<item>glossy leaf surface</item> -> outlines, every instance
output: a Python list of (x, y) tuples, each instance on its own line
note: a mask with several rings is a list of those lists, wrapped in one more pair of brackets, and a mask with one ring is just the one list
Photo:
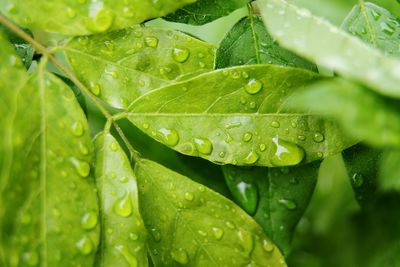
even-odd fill
[(147, 228), (153, 237), (149, 241), (150, 251), (156, 266), (242, 266), (246, 265), (267, 266), (286, 266), (279, 251), (263, 232), (261, 227), (249, 216), (229, 200), (201, 185), (152, 161), (144, 160), (137, 163), (135, 172), (139, 182), (139, 195), (141, 211)]
[(0, 98), (2, 102), (1, 124), (7, 126), (0, 130), (1, 141), (0, 146), (0, 195), (2, 206), (0, 210), (0, 245), (5, 266), (92, 266), (99, 239), (99, 224), (92, 224), (90, 228), (85, 228), (81, 220), (89, 213), (97, 218), (98, 214), (97, 198), (90, 166), (93, 150), (87, 123), (83, 113), (73, 94), (67, 86), (54, 76), (45, 72), (42, 64), (30, 78), (23, 70), (23, 66), (4, 39), (0, 37), (0, 51), (2, 60), (0, 64), (1, 82)]
[[(231, 166), (227, 165), (222, 167), (228, 184), (236, 201), (244, 207), (251, 205), (255, 207), (253, 217), (263, 228), (265, 232), (284, 253), (285, 255), (289, 254), (292, 237), (297, 224), (303, 215), (309, 203), (317, 181), (319, 166), (319, 161), (301, 166), (277, 168), (268, 168), (254, 167), (248, 168)], [(251, 196), (257, 195), (256, 202)]]
[(386, 55), (382, 52), (372, 47), (361, 40), (343, 31), (320, 18), (313, 16), (308, 10), (299, 8), (291, 4), (284, 0), (260, 0), (259, 5), (265, 23), (270, 32), (278, 41), (283, 46), (317, 63), (338, 73), (344, 77), (351, 79), (374, 89), (379, 93), (394, 97), (400, 97), (400, 90), (397, 89), (400, 82), (400, 60), (390, 56)]
[(184, 154), (202, 157), (211, 161), (224, 164), (274, 166), (295, 165), (301, 162), (309, 162), (340, 151), (349, 144), (333, 123), (312, 115), (288, 113), (285, 109), (285, 99), (293, 93), (296, 88), (316, 79), (316, 74), (303, 70), (271, 65), (253, 65), (220, 70), (201, 75), (193, 79), (156, 90), (135, 101), (130, 108), (129, 120), (150, 136)]
[(149, 19), (163, 16), (176, 10), (188, 4), (195, 2), (197, 0), (129, 0), (123, 1), (111, 0), (107, 1), (63, 0), (54, 1), (38, 0), (34, 1), (26, 0), (2, 0), (0, 3), (0, 11), (21, 25), (33, 29), (41, 30), (60, 33), (68, 35), (83, 35), (97, 33), (112, 30), (126, 28), (142, 22)]
[[(144, 267), (148, 266), (146, 239), (147, 239), (147, 233), (143, 221), (139, 212), (139, 206), (137, 182), (130, 164), (130, 162), (125, 153), (113, 136), (110, 133), (106, 132), (98, 136), (95, 143), (96, 151), (96, 182), (100, 198), (102, 233), (102, 244), (99, 250), (97, 262), (99, 266), (113, 266), (128, 267), (137, 266)], [(89, 217), (87, 221), (89, 226), (91, 222)]]
[(196, 3), (186, 6), (183, 8), (176, 11), (176, 12), (166, 16), (165, 19), (176, 22), (195, 25), (202, 25), (213, 21), (221, 17), (228, 15), (237, 9), (244, 7), (250, 0), (232, 0), (228, 1), (224, 0), (198, 0)]
[(185, 34), (181, 32), (163, 29), (148, 28), (137, 26), (128, 29), (87, 37), (78, 37), (73, 39), (64, 46), (65, 52), (77, 77), (89, 87), (95, 95), (99, 97), (112, 106), (118, 108), (125, 108), (138, 97), (154, 89), (174, 82), (187, 76), (193, 76), (213, 69), (215, 52), (213, 46)]
[(222, 41), (217, 51), (216, 66), (217, 68), (221, 68), (239, 65), (260, 64), (273, 64), (292, 67), (296, 67), (308, 69), (314, 71), (318, 71), (315, 65), (297, 56), (291, 52), (285, 49), (280, 47), (267, 31), (264, 24), (259, 16), (251, 15), (240, 20), (228, 33)]

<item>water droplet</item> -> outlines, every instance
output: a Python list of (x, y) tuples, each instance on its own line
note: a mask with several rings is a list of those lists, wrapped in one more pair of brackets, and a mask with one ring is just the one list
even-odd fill
[(271, 252), (274, 250), (274, 244), (273, 246), (272, 242), (269, 241), (264, 239), (262, 242), (262, 246), (265, 251), (270, 253)]
[(194, 199), (194, 195), (192, 193), (188, 192), (186, 193), (185, 194), (185, 199), (188, 201), (193, 201)]
[(81, 161), (75, 158), (71, 158), (71, 162), (80, 176), (85, 178), (89, 176), (91, 168), (90, 167), (89, 163), (85, 162), (86, 161)]
[(149, 37), (145, 37), (144, 41), (146, 45), (147, 46), (153, 48), (157, 48), (159, 40), (155, 37), (151, 36), (147, 36)]
[(251, 150), (247, 156), (243, 159), (243, 163), (246, 164), (253, 164), (257, 162), (259, 158), (259, 156), (256, 151), (252, 150)]
[(77, 247), (81, 254), (86, 255), (88, 255), (92, 253), (94, 246), (93, 248), (93, 244), (91, 240), (88, 236), (84, 235), (76, 244), (76, 248)]
[(234, 80), (241, 78), (241, 75), (238, 71), (234, 70), (232, 71), (231, 71), (230, 75), (232, 79), (236, 79)]
[(133, 241), (134, 241), (138, 240), (139, 236), (138, 235), (134, 233), (130, 233), (129, 236), (129, 238)]
[(222, 238), (224, 234), (224, 233), (223, 229), (221, 229), (217, 227), (213, 227), (212, 229), (214, 237), (218, 240), (222, 239)]
[(111, 28), (112, 25), (114, 21), (114, 14), (111, 10), (107, 9), (100, 9), (94, 17), (87, 18), (84, 22), (86, 27), (89, 31), (97, 33), (106, 31)]
[(297, 208), (297, 204), (293, 201), (288, 199), (279, 199), (278, 202), (286, 207), (287, 209), (291, 210), (295, 210)]
[(219, 155), (220, 158), (224, 158), (226, 154), (224, 153), (226, 152), (220, 152)]
[(262, 143), (262, 144), (259, 145), (259, 148), (261, 152), (265, 151), (266, 149), (266, 145)]
[(194, 138), (194, 143), (197, 150), (202, 154), (208, 155), (211, 154), (212, 150), (213, 150), (213, 146), (211, 142), (208, 139), (204, 138)]
[(37, 266), (39, 263), (39, 254), (36, 252), (34, 251), (30, 251), (32, 252), (27, 252), (23, 253), (22, 258), (25, 263), (29, 266)]
[(245, 142), (249, 142), (252, 138), (253, 134), (252, 136), (252, 133), (248, 132), (244, 134), (243, 137), (243, 141)]
[(206, 232), (202, 230), (198, 230), (198, 234), (204, 237), (206, 237), (208, 235), (207, 232)]
[(245, 91), (250, 94), (256, 94), (261, 91), (263, 87), (263, 83), (255, 79), (251, 79), (245, 87)]
[(82, 123), (78, 122), (74, 122), (71, 127), (72, 134), (75, 136), (80, 137), (84, 134), (84, 129)]
[(122, 183), (127, 183), (129, 180), (129, 178), (127, 177), (123, 177), (118, 180)]
[(93, 229), (97, 224), (98, 222), (98, 217), (96, 213), (92, 211), (84, 214), (81, 219), (81, 224), (84, 229), (89, 230)]
[(114, 205), (114, 212), (118, 215), (122, 217), (128, 217), (132, 214), (133, 210), (131, 196), (129, 192), (128, 191), (123, 197), (116, 201), (116, 202)]
[(248, 256), (249, 256), (252, 251), (254, 247), (254, 241), (252, 236), (251, 233), (241, 230), (239, 230), (238, 233), (237, 233), (240, 240), (240, 245), (242, 248), (244, 253)]
[(352, 177), (352, 182), (354, 186), (354, 187), (359, 188), (364, 184), (364, 178), (362, 174), (360, 173), (355, 173)]
[(305, 141), (306, 140), (306, 136), (302, 135), (298, 135), (299, 136), (297, 138), (301, 141)]
[(250, 214), (254, 214), (256, 210), (258, 202), (258, 189), (256, 185), (252, 183), (248, 183), (244, 181), (241, 181), (235, 185), (233, 192), (232, 191), (233, 194), (240, 204), (245, 211)]
[(131, 267), (136, 267), (138, 266), (138, 262), (136, 257), (132, 255), (127, 247), (123, 245), (119, 245), (115, 247), (117, 251), (121, 254), (129, 265)]
[(159, 229), (154, 228), (153, 227), (150, 231), (153, 238), (156, 242), (160, 242), (161, 240), (161, 233), (157, 230)]
[(178, 144), (179, 140), (179, 135), (177, 131), (173, 129), (162, 128), (158, 130), (159, 133), (161, 138), (161, 142), (169, 146), (174, 146)]
[(180, 264), (187, 264), (189, 260), (188, 257), (187, 253), (184, 249), (180, 248), (172, 251), (171, 254), (172, 259)]
[(110, 149), (115, 152), (117, 151), (119, 146), (118, 147), (118, 143), (114, 141), (114, 143), (113, 141), (110, 145)]
[(273, 153), (270, 158), (272, 164), (276, 166), (291, 166), (299, 164), (303, 159), (304, 157), (304, 151), (298, 146), (296, 144), (279, 139), (277, 135), (276, 137), (272, 138), (274, 145)]
[(172, 52), (172, 56), (175, 61), (181, 63), (183, 63), (188, 60), (188, 59), (190, 55), (190, 51), (188, 49), (184, 48), (174, 48)]
[(324, 141), (324, 139), (325, 139), (323, 134), (319, 133), (315, 133), (313, 137), (313, 140), (318, 143), (320, 143)]
[(242, 77), (246, 79), (249, 78), (249, 73), (245, 71), (242, 72)]
[(272, 127), (275, 128), (279, 128), (280, 127), (280, 123), (277, 121), (272, 121), (271, 124)]
[(235, 225), (231, 222), (230, 221), (226, 221), (225, 224), (229, 229), (235, 229)]
[(67, 11), (66, 12), (67, 16), (71, 18), (75, 17), (77, 12), (73, 8), (69, 7), (67, 7)]

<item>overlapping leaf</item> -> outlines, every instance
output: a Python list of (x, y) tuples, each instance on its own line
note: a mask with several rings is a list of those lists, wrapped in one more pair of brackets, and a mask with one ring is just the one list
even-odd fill
[(163, 16), (176, 10), (188, 4), (194, 3), (197, 0), (127, 0), (123, 1), (113, 0), (108, 1), (66, 0), (51, 1), (41, 0), (32, 1), (28, 0), (2, 0), (0, 3), (0, 11), (20, 24), (31, 29), (35, 29), (71, 35), (82, 35), (102, 32), (110, 30), (120, 29), (135, 25), (152, 18)]
[[(25, 72), (21, 63), (12, 52), (12, 48), (5, 41), (4, 37), (0, 37), (0, 51), (1, 55), (0, 72), (2, 78), (0, 82), (1, 122), (4, 127), (0, 130), (1, 141), (0, 146), (0, 196), (1, 200), (0, 219), (0, 244), (4, 266), (69, 266), (79, 265), (92, 266), (99, 238), (97, 219), (98, 213), (97, 199), (90, 164), (93, 150), (88, 126), (83, 113), (69, 88), (54, 76), (45, 72), (43, 64), (30, 78)], [(83, 219), (90, 214), (94, 220), (88, 226)]]
[(289, 96), (298, 88), (317, 78), (316, 74), (305, 70), (271, 65), (252, 65), (220, 70), (201, 75), (190, 80), (169, 86), (153, 91), (134, 102), (130, 108), (129, 120), (150, 136), (184, 154), (203, 157), (214, 162), (226, 164), (272, 166), (295, 165), (301, 162), (309, 162), (340, 151), (349, 145), (350, 141), (343, 136), (334, 123), (312, 115), (288, 113), (285, 109), (285, 99)]
[(139, 212), (139, 206), (137, 182), (129, 161), (123, 150), (118, 143), (110, 133), (106, 132), (98, 136), (95, 143), (96, 151), (96, 182), (99, 193), (101, 210), (102, 236), (101, 245), (97, 261), (99, 266), (115, 266), (126, 267), (139, 266), (144, 267), (148, 266), (146, 238), (147, 234), (143, 221)]
[(148, 28), (137, 26), (132, 28), (94, 36), (74, 38), (64, 46), (65, 52), (77, 77), (87, 85), (95, 94), (114, 107), (125, 108), (138, 97), (154, 89), (174, 82), (179, 79), (183, 79), (187, 76), (192, 76), (213, 69), (215, 52), (213, 46), (177, 31)]
[(380, 51), (368, 45), (361, 40), (341, 30), (322, 19), (313, 16), (308, 10), (299, 8), (291, 4), (284, 0), (260, 0), (259, 5), (264, 21), (269, 31), (278, 41), (283, 46), (323, 66), (335, 71), (344, 77), (354, 80), (372, 88), (378, 92), (389, 96), (400, 97), (400, 90), (397, 89), (400, 82), (400, 61), (393, 57), (386, 55)]
[(232, 0), (228, 1), (222, 0), (200, 0), (195, 3), (184, 7), (169, 15), (165, 17), (166, 20), (182, 23), (197, 25), (202, 25), (208, 23), (217, 19), (224, 16), (228, 15), (237, 9), (245, 6), (250, 0)]
[(147, 160), (143, 160), (137, 163), (135, 172), (139, 182), (140, 200), (140, 207), (146, 226), (152, 237), (149, 242), (151, 255), (156, 266), (178, 266), (182, 265), (189, 266), (272, 266), (277, 267), (286, 265), (278, 249), (265, 235), (261, 227), (249, 216), (229, 200), (197, 183), (156, 163)]

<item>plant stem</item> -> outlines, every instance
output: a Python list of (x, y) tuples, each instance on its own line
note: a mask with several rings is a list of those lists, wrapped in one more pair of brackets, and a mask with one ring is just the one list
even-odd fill
[(114, 119), (112, 115), (100, 102), (82, 82), (78, 80), (72, 72), (65, 66), (53, 55), (47, 50), (47, 48), (35, 40), (29, 35), (22, 30), (16, 25), (9, 20), (7, 18), (0, 14), (0, 24), (2, 24), (16, 34), (31, 44), (38, 52), (42, 54), (50, 60), (58, 69), (64, 73), (66, 77), (72, 81), (99, 109), (106, 119), (111, 121), (130, 153), (131, 159), (132, 160), (136, 161), (140, 160), (140, 153), (134, 149), (118, 124)]

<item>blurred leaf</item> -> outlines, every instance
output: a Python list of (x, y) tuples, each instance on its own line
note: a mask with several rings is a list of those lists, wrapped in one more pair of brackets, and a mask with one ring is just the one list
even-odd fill
[(310, 60), (314, 61), (324, 67), (331, 69), (344, 77), (354, 80), (373, 89), (382, 94), (394, 97), (400, 97), (400, 90), (397, 89), (400, 82), (400, 60), (386, 55), (379, 50), (374, 48), (362, 41), (339, 29), (323, 19), (313, 16), (309, 11), (287, 3), (285, 0), (260, 0), (259, 5), (262, 14), (269, 31), (278, 41), (282, 46), (287, 48)]
[(217, 51), (216, 64), (216, 68), (221, 68), (240, 65), (257, 64), (273, 64), (294, 67), (305, 68), (317, 72), (317, 69), (315, 65), (297, 56), (291, 52), (279, 46), (268, 33), (260, 17), (255, 15), (251, 15), (239, 21), (227, 34), (222, 41)]
[(89, 87), (95, 95), (99, 97), (112, 106), (118, 108), (127, 108), (131, 102), (140, 96), (154, 89), (183, 79), (187, 76), (193, 76), (213, 69), (215, 52), (213, 46), (177, 31), (149, 28), (137, 26), (132, 28), (94, 36), (74, 38), (64, 46), (65, 52), (77, 77)]
[(178, 10), (174, 13), (168, 15), (164, 17), (166, 20), (181, 23), (196, 25), (202, 25), (213, 21), (221, 17), (228, 15), (237, 9), (241, 8), (247, 4), (251, 0), (232, 0), (228, 1), (224, 0), (200, 0), (195, 3)]
[(239, 165), (282, 166), (296, 165), (302, 162), (309, 162), (339, 152), (350, 145), (352, 141), (344, 137), (336, 126), (330, 121), (323, 120), (319, 117), (306, 114), (290, 113), (285, 111), (285, 99), (292, 94), (294, 90), (317, 78), (316, 74), (305, 70), (271, 65), (251, 65), (215, 71), (201, 75), (193, 79), (155, 90), (135, 101), (130, 108), (129, 120), (148, 135), (183, 154), (201, 157), (217, 163)]
[(379, 170), (378, 181), (379, 189), (383, 191), (393, 192), (392, 191), (400, 192), (400, 150), (396, 149), (388, 149), (383, 152), (380, 166)]
[(69, 79), (63, 76), (55, 74), (58, 78), (62, 80), (64, 83), (68, 85), (73, 92), (80, 106), (84, 112), (86, 115), (87, 113), (87, 109), (85, 96), (84, 96), (79, 88)]
[(84, 35), (108, 31), (109, 30), (121, 29), (141, 23), (149, 19), (163, 16), (176, 10), (188, 4), (195, 2), (197, 0), (128, 0), (122, 1), (112, 0), (104, 2), (80, 0), (79, 1), (61, 0), (54, 1), (40, 0), (2, 0), (0, 3), (0, 11), (21, 25), (28, 28), (60, 33), (68, 35)]
[(227, 165), (222, 167), (228, 184), (236, 201), (240, 205), (248, 212), (253, 215), (255, 219), (263, 228), (265, 232), (287, 256), (289, 253), (293, 233), (298, 222), (303, 215), (308, 205), (316, 185), (319, 166), (319, 162), (313, 163), (301, 166), (278, 168), (262, 168), (258, 167), (248, 168), (241, 168)]
[(252, 265), (263, 266), (286, 266), (280, 252), (264, 234), (261, 227), (249, 216), (229, 200), (201, 185), (152, 161), (142, 160), (137, 163), (135, 172), (139, 182), (139, 195), (141, 211), (147, 228), (152, 235), (149, 244), (151, 254), (156, 266), (218, 266), (228, 264), (236, 266)]

